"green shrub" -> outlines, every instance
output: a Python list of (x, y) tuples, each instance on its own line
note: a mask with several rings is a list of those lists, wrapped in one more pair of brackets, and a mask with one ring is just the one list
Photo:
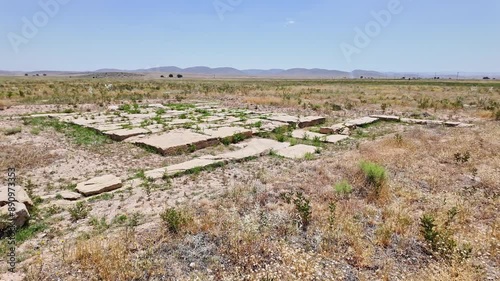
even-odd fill
[(381, 188), (383, 186), (387, 179), (386, 170), (385, 168), (375, 163), (367, 161), (363, 161), (360, 163), (360, 167), (364, 174), (367, 182), (371, 185), (375, 187), (377, 189)]
[(22, 132), (22, 131), (21, 127), (12, 127), (14, 128), (9, 128), (4, 131), (4, 135), (12, 135)]
[(311, 220), (312, 208), (310, 204), (310, 200), (304, 197), (302, 193), (298, 192), (294, 194), (290, 192), (291, 193), (282, 193), (281, 196), (284, 201), (289, 204), (293, 203), (298, 214), (299, 219), (296, 224), (304, 231), (306, 232)]
[(87, 217), (92, 208), (87, 204), (83, 202), (79, 202), (73, 207), (68, 208), (68, 212), (70, 213), (71, 221), (74, 222), (79, 221), (77, 220), (83, 219)]
[(466, 243), (458, 247), (456, 240), (452, 236), (452, 232), (449, 227), (457, 212), (457, 208), (452, 208), (447, 214), (447, 220), (440, 228), (435, 222), (435, 218), (429, 214), (424, 214), (420, 219), (420, 231), (423, 237), (430, 247), (432, 252), (446, 259), (450, 259), (455, 258), (461, 261), (469, 258), (472, 252), (472, 248), (470, 244)]
[(454, 158), (457, 164), (458, 163), (465, 163), (469, 161), (471, 156), (469, 151), (468, 151), (464, 153), (456, 153), (454, 154)]
[(161, 218), (166, 225), (169, 232), (174, 233), (179, 233), (179, 232), (184, 225), (186, 225), (187, 221), (188, 221), (186, 217), (182, 212), (177, 210), (174, 208), (166, 208), (160, 215)]
[(342, 181), (334, 185), (334, 188), (337, 193), (343, 195), (348, 194), (352, 192), (352, 186), (345, 180)]
[(500, 121), (500, 109), (497, 110), (493, 112), (494, 118), (496, 121)]

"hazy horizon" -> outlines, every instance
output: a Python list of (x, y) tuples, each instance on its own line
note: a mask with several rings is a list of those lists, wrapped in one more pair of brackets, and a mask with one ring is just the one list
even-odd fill
[(114, 0), (107, 1), (43, 0), (28, 2), (4, 1), (0, 2), (0, 16), (1, 20), (0, 69), (8, 71), (93, 71), (105, 68), (130, 70), (169, 66), (185, 68), (198, 66), (217, 67), (232, 67), (240, 70), (261, 69), (317, 68), (350, 72), (359, 69), (383, 72), (412, 73), (499, 73), (500, 53), (496, 50), (500, 43), (500, 37), (488, 34), (500, 28), (500, 19), (496, 16), (500, 10), (500, 3), (494, 0), (470, 1), (422, 1), (400, 0), (332, 2), (324, 0), (296, 1), (195, 0), (190, 2), (164, 1), (121, 2)]

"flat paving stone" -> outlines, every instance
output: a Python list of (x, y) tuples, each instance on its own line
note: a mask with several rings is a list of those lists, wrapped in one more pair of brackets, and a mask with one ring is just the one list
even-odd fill
[(379, 120), (378, 118), (367, 117), (364, 117), (356, 119), (346, 121), (344, 124), (348, 127), (353, 127), (362, 126), (366, 125), (371, 124)]
[(112, 139), (116, 141), (122, 141), (128, 138), (132, 137), (149, 133), (150, 131), (146, 129), (142, 128), (134, 128), (130, 129), (123, 129), (108, 131), (102, 133), (108, 136)]
[(325, 123), (326, 119), (325, 117), (319, 116), (308, 116), (304, 117), (300, 117), (297, 126), (300, 128), (302, 128), (314, 126)]
[(189, 130), (180, 130), (176, 131), (173, 131), (141, 137), (135, 137), (124, 140), (136, 144), (149, 146), (155, 149), (164, 155), (170, 155), (177, 154), (184, 151), (191, 150), (196, 150), (215, 145), (219, 143), (218, 139), (214, 137), (192, 132)]
[(416, 119), (408, 118), (401, 118), (401, 122), (412, 124), (431, 125), (443, 125), (444, 123), (444, 121), (436, 120)]
[(299, 118), (294, 116), (286, 115), (272, 115), (266, 118), (268, 119), (268, 120), (281, 122), (291, 124), (297, 124), (299, 120)]
[(122, 185), (122, 181), (117, 177), (113, 175), (105, 175), (103, 176), (97, 177), (81, 183), (77, 183), (76, 189), (78, 192), (86, 196), (96, 195), (105, 192), (111, 191), (120, 188)]
[(73, 200), (77, 200), (83, 197), (82, 196), (80, 193), (69, 191), (63, 191), (59, 193), (63, 199), (73, 201)]
[(195, 122), (194, 121), (190, 119), (174, 119), (168, 122), (165, 122), (169, 125), (175, 126), (179, 125), (183, 125), (191, 123)]
[(346, 139), (350, 137), (343, 135), (327, 135), (308, 131), (299, 129), (298, 130), (294, 130), (292, 133), (292, 137), (294, 138), (301, 139), (314, 140), (314, 138), (318, 138), (321, 142), (334, 143), (336, 143)]
[(29, 207), (33, 206), (33, 203), (29, 196), (23, 187), (17, 185), (13, 187), (4, 186), (0, 186), (0, 207), (8, 204), (10, 199), (9, 192), (9, 188), (11, 192), (12, 190), (13, 188), (15, 193), (13, 197), (14, 201), (22, 203)]
[(113, 131), (123, 129), (123, 125), (125, 125), (128, 123), (116, 123), (112, 124), (96, 124), (91, 127), (99, 131), (104, 132), (109, 131)]
[(447, 121), (443, 123), (445, 124), (444, 125), (451, 127), (456, 127), (460, 125), (461, 124), (462, 124), (461, 122)]
[(316, 137), (323, 141), (326, 136), (326, 135), (318, 133), (307, 131), (308, 130), (297, 129), (292, 132), (292, 137), (294, 138), (301, 139), (305, 139), (312, 140)]
[(338, 123), (340, 124), (335, 124), (329, 127), (324, 127), (320, 128), (320, 133), (325, 134), (330, 134), (339, 133), (347, 127), (343, 125), (345, 124)]
[(277, 151), (276, 154), (283, 157), (293, 159), (301, 159), (305, 157), (307, 153), (315, 153), (317, 148), (316, 147), (307, 145), (299, 144), (300, 145), (291, 146)]
[(252, 136), (252, 131), (248, 129), (241, 127), (219, 127), (221, 128), (210, 129), (204, 130), (203, 133), (212, 137), (220, 139), (232, 138), (236, 135), (240, 133), (243, 137), (248, 138)]
[(219, 163), (224, 162), (220, 160), (210, 159), (196, 158), (196, 159), (162, 168), (151, 170), (145, 172), (145, 176), (154, 180), (161, 179), (164, 175), (171, 176), (191, 170), (197, 168), (202, 168)]
[(344, 140), (348, 139), (349, 137), (345, 135), (328, 135), (325, 140), (326, 142), (331, 143), (337, 143)]
[(272, 150), (279, 150), (290, 146), (290, 144), (285, 142), (279, 142), (274, 140), (257, 138), (248, 141), (233, 145), (241, 149), (234, 151), (214, 156), (210, 155), (200, 157), (203, 159), (219, 160), (230, 161), (237, 161), (245, 159), (251, 157), (256, 157), (268, 153)]
[(379, 119), (385, 121), (400, 121), (400, 117), (399, 116), (391, 115), (370, 115), (371, 118), (374, 118)]

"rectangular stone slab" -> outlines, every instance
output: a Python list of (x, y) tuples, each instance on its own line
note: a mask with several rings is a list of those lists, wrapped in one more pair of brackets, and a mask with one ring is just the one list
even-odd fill
[(198, 168), (202, 168), (219, 163), (221, 163), (224, 161), (210, 159), (206, 159), (196, 158), (196, 159), (162, 168), (151, 170), (145, 172), (145, 176), (154, 180), (161, 179), (165, 175), (172, 176), (176, 174), (185, 172), (192, 169)]
[(320, 133), (325, 134), (332, 134), (341, 132), (344, 128), (347, 128), (342, 124), (336, 124), (329, 127), (324, 127), (320, 128)]
[(135, 136), (149, 133), (149, 131), (143, 128), (134, 128), (130, 129), (123, 129), (108, 131), (102, 133), (108, 136), (112, 139), (116, 141), (122, 141), (128, 138)]
[(318, 133), (308, 131), (300, 129), (299, 129), (292, 131), (292, 137), (294, 138), (301, 139), (305, 139), (312, 140), (316, 137), (320, 138), (321, 142), (322, 141), (326, 138), (326, 135)]
[(97, 177), (81, 183), (77, 183), (76, 189), (78, 192), (86, 196), (96, 195), (101, 193), (111, 191), (121, 187), (123, 182), (117, 177), (113, 175), (104, 175), (106, 176)]
[(336, 143), (349, 138), (348, 136), (344, 135), (328, 135), (325, 140), (326, 142), (331, 143)]
[(379, 120), (377, 118), (367, 117), (363, 117), (361, 118), (351, 120), (344, 122), (345, 126), (350, 127), (362, 126), (370, 124), (375, 122)]
[(102, 132), (118, 130), (123, 129), (123, 125), (127, 125), (129, 123), (117, 123), (113, 124), (97, 124), (94, 126), (91, 127)]
[(234, 146), (241, 148), (241, 149), (234, 151), (214, 156), (210, 155), (200, 157), (203, 159), (219, 160), (230, 161), (235, 161), (242, 160), (249, 157), (256, 157), (268, 153), (272, 150), (279, 150), (290, 146), (290, 144), (285, 142), (280, 142), (273, 140), (256, 138), (258, 139), (252, 139), (246, 142), (241, 143)]
[(301, 128), (309, 127), (314, 126), (321, 124), (323, 124), (326, 120), (326, 118), (325, 117), (317, 116), (307, 116), (305, 117), (301, 117), (298, 122), (298, 127)]
[(266, 118), (268, 119), (268, 120), (281, 122), (291, 124), (297, 124), (299, 120), (299, 118), (294, 116), (286, 115), (272, 115)]
[(326, 135), (318, 133), (310, 132), (305, 130), (297, 129), (299, 130), (294, 130), (292, 133), (292, 137), (299, 139), (304, 139), (304, 137), (309, 140), (314, 140), (315, 137), (319, 138), (320, 142), (335, 143), (344, 140), (348, 138), (348, 136), (342, 135)]
[(431, 124), (434, 125), (443, 125), (444, 123), (443, 121), (437, 120), (433, 120), (417, 119), (405, 118), (401, 118), (401, 122), (412, 124), (416, 124), (427, 125)]
[(389, 115), (370, 115), (371, 118), (374, 118), (379, 119), (385, 121), (400, 121), (400, 117), (399, 116)]
[(205, 134), (215, 138), (221, 139), (232, 138), (237, 134), (241, 134), (244, 138), (248, 138), (252, 136), (252, 131), (248, 129), (241, 127), (221, 127), (219, 128), (211, 129), (207, 129), (203, 131), (203, 134)]
[(144, 145), (154, 148), (163, 155), (171, 155), (178, 154), (184, 151), (188, 151), (190, 149), (194, 149), (196, 150), (215, 145), (219, 143), (217, 138), (197, 133), (192, 132), (188, 130), (177, 130), (179, 131), (174, 131), (142, 137), (134, 137), (129, 141), (135, 144)]
[(460, 125), (461, 124), (463, 123), (460, 122), (448, 121), (443, 123), (446, 124), (444, 125), (451, 127), (456, 127)]
[(287, 158), (294, 159), (299, 159), (304, 158), (307, 153), (315, 153), (315, 152), (317, 148), (316, 147), (307, 145), (300, 144), (298, 145), (292, 146), (276, 151), (277, 155)]

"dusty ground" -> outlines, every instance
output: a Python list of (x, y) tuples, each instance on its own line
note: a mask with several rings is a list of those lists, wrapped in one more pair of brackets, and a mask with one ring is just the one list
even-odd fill
[[(397, 82), (251, 81), (189, 81), (173, 82), (112, 80), (115, 89), (108, 89), (101, 83), (85, 80), (28, 80), (24, 79), (1, 79), (2, 102), (13, 106), (0, 112), (0, 168), (16, 167), (19, 184), (23, 185), (37, 202), (29, 224), (18, 238), (18, 273), (1, 277), (32, 280), (500, 280), (499, 259), (500, 124), (496, 117), (500, 111), (500, 83), (450, 82)], [(92, 142), (78, 143), (78, 136), (27, 122), (18, 116), (35, 113), (74, 111), (101, 111), (111, 104), (127, 103), (140, 97), (142, 103), (190, 102), (194, 100), (216, 101), (229, 108), (248, 108), (253, 110), (327, 116), (327, 124), (334, 124), (340, 120), (382, 112), (420, 118), (461, 121), (475, 124), (470, 128), (457, 128), (384, 122), (358, 129), (351, 134), (351, 140), (335, 145), (324, 145), (323, 151), (312, 159), (290, 160), (270, 155), (153, 183), (149, 186), (126, 187), (86, 202), (92, 208), (84, 218), (73, 221), (69, 211), (76, 203), (55, 198), (56, 194), (96, 175), (110, 173), (125, 180), (136, 176), (140, 171), (182, 162), (195, 156), (221, 153), (232, 148), (221, 145), (178, 156), (164, 157), (133, 145), (90, 136)], [(369, 161), (384, 167), (387, 178), (376, 188), (359, 168), (362, 161)], [(423, 236), (422, 220), (425, 214), (434, 217), (437, 246)], [(168, 208), (175, 208), (179, 228), (171, 228), (176, 219), (162, 217)], [(353, 190), (343, 191), (334, 187), (345, 180)], [(5, 255), (5, 244), (1, 244), (2, 260)], [(7, 269), (2, 261), (0, 273)]]

